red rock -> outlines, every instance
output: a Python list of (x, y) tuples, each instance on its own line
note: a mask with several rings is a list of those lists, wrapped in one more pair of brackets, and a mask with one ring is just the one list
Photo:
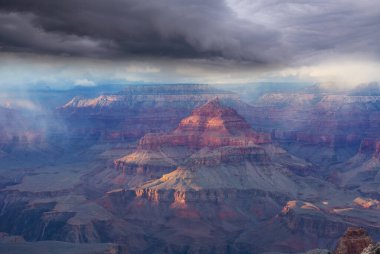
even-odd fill
[[(214, 99), (202, 106), (193, 110), (191, 114), (182, 120), (174, 131), (164, 134), (147, 134), (141, 139), (135, 152), (119, 159), (114, 162), (115, 167), (122, 170), (125, 174), (129, 175), (128, 179), (134, 179), (133, 175), (141, 175), (137, 181), (133, 180), (129, 181), (134, 187), (138, 183), (159, 177), (173, 170), (187, 159), (193, 166), (208, 165), (206, 166), (218, 165), (222, 163), (237, 163), (247, 159), (253, 159), (265, 163), (267, 156), (262, 148), (256, 145), (266, 144), (271, 143), (271, 139), (270, 134), (255, 132), (242, 116), (241, 116), (233, 109), (222, 105), (218, 99)], [(200, 154), (194, 154), (202, 148), (216, 150), (212, 156)]]
[(361, 228), (349, 227), (343, 236), (344, 237), (341, 237), (333, 254), (359, 254), (367, 247), (371, 244), (373, 243), (373, 241), (371, 237), (366, 233), (364, 229)]
[(245, 146), (257, 144), (271, 143), (270, 134), (255, 132), (247, 122), (232, 108), (222, 106), (217, 98), (196, 109), (187, 117), (181, 121), (176, 129), (171, 133), (164, 135), (146, 135), (139, 143), (140, 147), (144, 149), (156, 149), (163, 146), (186, 146), (190, 148), (197, 149), (205, 147), (209, 147), (213, 148), (227, 146)]

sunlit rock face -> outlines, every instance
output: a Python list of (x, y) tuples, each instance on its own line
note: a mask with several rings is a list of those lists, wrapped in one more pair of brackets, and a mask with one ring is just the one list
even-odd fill
[(196, 109), (187, 117), (180, 121), (179, 125), (172, 133), (165, 135), (146, 135), (140, 142), (141, 148), (155, 149), (164, 146), (185, 146), (194, 149), (198, 149), (208, 147), (213, 148), (227, 146), (245, 146), (259, 144), (270, 143), (271, 139), (269, 134), (260, 133), (256, 133), (246, 121), (231, 108), (224, 107), (220, 104), (219, 99), (215, 99)]
[(363, 208), (368, 209), (380, 209), (380, 201), (376, 200), (377, 199), (367, 198), (358, 197), (354, 200), (354, 204), (355, 204)]
[(360, 228), (356, 228), (350, 227), (340, 239), (334, 252), (332, 253), (337, 254), (358, 254), (362, 253), (363, 250), (371, 244), (373, 243), (373, 241), (371, 237), (366, 233), (364, 229)]
[(363, 250), (361, 254), (379, 254), (380, 252), (380, 243), (376, 243), (378, 244), (371, 244), (366, 248)]
[[(141, 175), (153, 175), (156, 171), (156, 177), (172, 171), (178, 166), (183, 166), (174, 172), (180, 172), (205, 167), (211, 168), (208, 172), (223, 172), (222, 167), (228, 164), (236, 168), (226, 169), (226, 173), (230, 174), (233, 180), (238, 178), (231, 175), (234, 174), (240, 175), (238, 167), (246, 168), (245, 161), (249, 167), (256, 167), (252, 165), (264, 165), (270, 168), (275, 168), (271, 157), (276, 156), (282, 160), (290, 161), (291, 166), (293, 162), (294, 170), (306, 168), (306, 164), (300, 160), (292, 159), (285, 151), (271, 143), (271, 138), (269, 134), (255, 132), (245, 120), (233, 109), (222, 105), (217, 98), (192, 111), (191, 115), (181, 120), (175, 131), (165, 134), (147, 134), (141, 139), (135, 152), (115, 161), (116, 167), (125, 173)], [(254, 182), (254, 174), (247, 178), (240, 180), (241, 184), (235, 184), (230, 187), (246, 186), (244, 188), (249, 188), (249, 179)], [(215, 186), (210, 183), (204, 184), (204, 188), (229, 187), (228, 182), (225, 187), (221, 184)], [(201, 179), (214, 178), (206, 175)], [(219, 179), (223, 182), (227, 179)]]

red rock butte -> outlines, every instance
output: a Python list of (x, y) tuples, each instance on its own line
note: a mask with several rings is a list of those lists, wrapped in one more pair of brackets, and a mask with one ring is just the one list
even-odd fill
[(156, 135), (148, 134), (140, 141), (140, 147), (146, 149), (154, 149), (161, 146), (185, 146), (190, 148), (199, 149), (205, 147), (216, 148), (226, 146), (246, 146), (258, 144), (263, 144), (271, 142), (270, 134), (255, 132), (242, 116), (239, 115), (234, 109), (223, 106), (217, 98), (202, 106), (193, 110), (190, 116), (183, 119), (172, 133)]
[(371, 237), (366, 233), (364, 229), (361, 228), (349, 227), (343, 236), (344, 237), (341, 237), (335, 250), (333, 253), (336, 254), (359, 254), (367, 247), (371, 244), (373, 243), (373, 241)]

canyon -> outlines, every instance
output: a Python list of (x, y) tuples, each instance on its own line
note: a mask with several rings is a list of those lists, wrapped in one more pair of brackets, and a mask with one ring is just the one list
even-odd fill
[[(0, 107), (0, 233), (0, 249), (9, 247), (22, 254), (26, 247), (38, 253), (43, 248), (72, 249), (80, 253), (249, 253), (297, 253), (319, 248), (340, 251), (347, 243), (339, 238), (346, 233), (346, 238), (362, 234), (347, 228), (362, 227), (378, 242), (380, 238), (380, 172), (380, 135), (379, 130), (380, 96), (372, 94), (365, 89), (341, 92), (326, 91), (318, 87), (297, 87), (291, 91), (267, 91), (253, 101), (245, 100), (251, 95), (205, 85), (179, 84), (175, 85), (132, 85), (121, 89), (79, 90), (52, 93), (59, 99), (46, 101), (46, 93), (39, 94), (37, 102), (49, 109), (32, 115), (14, 107)], [(54, 119), (43, 126), (30, 124), (37, 119)], [(363, 249), (371, 243), (364, 238)]]

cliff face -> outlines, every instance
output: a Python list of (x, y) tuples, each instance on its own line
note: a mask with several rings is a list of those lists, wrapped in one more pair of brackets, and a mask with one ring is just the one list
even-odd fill
[(359, 228), (354, 228), (350, 227), (340, 239), (336, 248), (334, 252), (332, 253), (337, 254), (358, 254), (362, 253), (363, 250), (371, 244), (373, 243), (373, 241), (364, 230), (365, 229)]
[[(267, 220), (274, 216), (280, 207), (278, 203), (283, 202), (284, 198), (264, 191), (228, 189), (202, 189), (198, 190), (154, 189), (145, 188), (136, 190), (123, 190), (110, 193), (107, 199), (111, 206), (111, 211), (124, 219), (137, 221), (145, 226), (143, 231), (147, 234), (158, 235), (161, 241), (154, 244), (155, 251), (162, 246), (173, 246), (173, 250), (168, 249), (163, 252), (175, 253), (187, 250), (196, 253), (240, 253), (244, 251), (240, 245), (233, 242), (242, 232), (252, 228), (257, 228), (261, 220)], [(256, 242), (248, 241), (251, 250), (256, 250), (260, 244)]]
[[(289, 242), (293, 241), (299, 245), (293, 245), (294, 251), (296, 247), (301, 248), (308, 249), (321, 247), (328, 248), (332, 245), (334, 240), (341, 236), (349, 224), (349, 222), (332, 213), (331, 214), (331, 209), (318, 202), (297, 200), (292, 200), (287, 202), (285, 206), (284, 206), (276, 219), (280, 225), (284, 226), (290, 232), (289, 235), (282, 235), (285, 240)], [(299, 242), (298, 239), (305, 239)]]

